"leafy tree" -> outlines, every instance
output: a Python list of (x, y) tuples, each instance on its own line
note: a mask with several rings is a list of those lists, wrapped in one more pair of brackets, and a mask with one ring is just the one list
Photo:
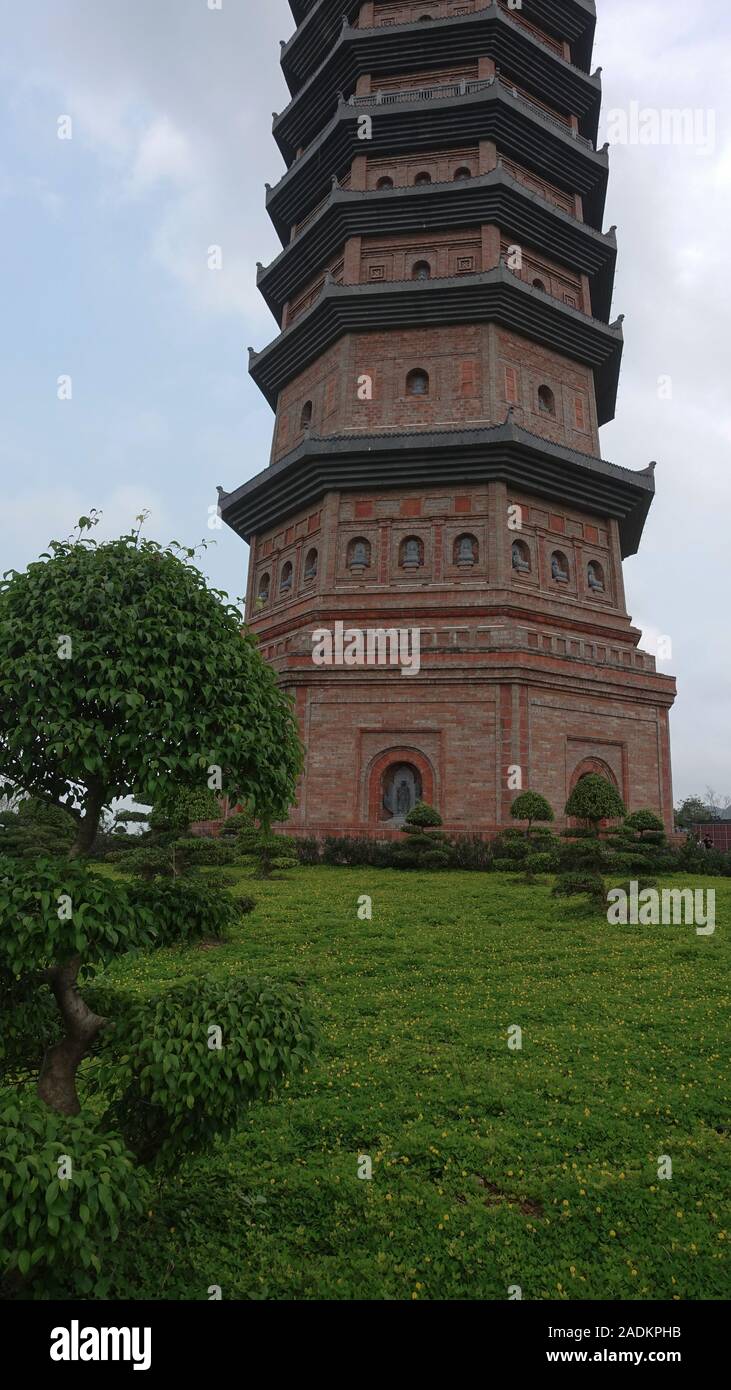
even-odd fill
[(547, 800), (540, 794), (526, 790), (514, 800), (511, 807), (511, 816), (515, 819), (528, 822), (528, 830), (529, 834), (534, 822), (552, 823), (555, 818), (552, 808)]
[(690, 829), (696, 825), (719, 819), (719, 809), (710, 805), (701, 796), (692, 796), (685, 799), (675, 811), (675, 823), (679, 829)]
[(624, 824), (626, 828), (639, 834), (640, 840), (644, 839), (647, 833), (658, 834), (663, 834), (665, 829), (663, 820), (657, 813), (649, 809), (642, 809), (632, 813), (625, 818)]
[(222, 816), (220, 802), (214, 793), (206, 787), (194, 789), (172, 785), (165, 787), (161, 787), (150, 818), (150, 824), (153, 831), (174, 830), (178, 832), (188, 832), (192, 823), (199, 821), (220, 820)]
[(598, 834), (598, 828), (601, 821), (607, 819), (617, 819), (627, 814), (626, 807), (614, 786), (605, 778), (598, 774), (590, 774), (580, 779), (566, 804), (565, 811), (567, 815), (585, 821), (594, 834)]
[(247, 799), (262, 817), (286, 817), (303, 757), (290, 699), (279, 690), (273, 671), (261, 658), (252, 634), (242, 630), (240, 612), (219, 591), (211, 590), (193, 562), (195, 551), (174, 544), (165, 548), (135, 532), (101, 545), (88, 534), (96, 518), (83, 517), (77, 538), (51, 544), (48, 552), (24, 572), (10, 571), (0, 584), (0, 775), (37, 797), (72, 814), (78, 826), (72, 856), (90, 853), (104, 807), (129, 795), (142, 805), (153, 805), (170, 786), (227, 793), (234, 804)]
[(675, 824), (678, 829), (691, 830), (697, 825), (725, 818), (731, 803), (731, 798), (717, 794), (713, 788), (707, 787), (704, 796), (696, 795), (688, 797), (675, 808)]
[[(98, 1292), (99, 1250), (139, 1208), (142, 1165), (169, 1161), (184, 1148), (199, 1147), (240, 1124), (249, 1102), (267, 1095), (312, 1056), (315, 1032), (309, 1013), (291, 989), (249, 979), (202, 980), (195, 976), (145, 998), (136, 987), (126, 993), (109, 977), (97, 974), (121, 953), (223, 936), (254, 903), (214, 891), (205, 880), (126, 885), (97, 875), (80, 860), (5, 861), (0, 861), (0, 1061), (9, 1084), (0, 1089), (0, 1187), (5, 1199), (0, 1219), (0, 1277), (28, 1279), (50, 1266), (62, 1269), (77, 1290)], [(56, 1171), (61, 1157), (71, 1161), (72, 1175)]]

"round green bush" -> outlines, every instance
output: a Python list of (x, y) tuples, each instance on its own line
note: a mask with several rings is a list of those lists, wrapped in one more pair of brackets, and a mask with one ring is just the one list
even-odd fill
[(613, 855), (608, 862), (607, 871), (613, 874), (629, 874), (652, 870), (654, 866), (653, 861), (650, 856), (634, 852), (636, 853), (622, 853)]
[[(28, 1091), (0, 1091), (0, 1187), (4, 1195), (0, 1222), (0, 1276), (16, 1289), (22, 1279), (32, 1292), (34, 1280), (42, 1278), (42, 1296), (75, 1294), (104, 1297), (108, 1280), (103, 1272), (106, 1253), (121, 1231), (143, 1208), (143, 1189), (133, 1159), (119, 1135), (105, 1132), (87, 1118), (61, 1116)], [(59, 1179), (59, 1163), (70, 1159), (70, 1178)]]
[(509, 861), (512, 868), (522, 864), (531, 852), (531, 846), (525, 832), (517, 829), (509, 829), (502, 832), (493, 842), (491, 848), (495, 857)]
[(636, 832), (641, 836), (646, 832), (660, 833), (664, 836), (665, 829), (663, 820), (655, 811), (648, 809), (642, 809), (634, 812), (625, 817), (624, 824), (628, 830)]
[(241, 1125), (246, 1108), (253, 1100), (266, 1098), (284, 1079), (308, 1065), (314, 1053), (316, 1034), (312, 1017), (296, 993), (287, 986), (245, 978), (222, 981), (194, 978), (164, 991), (151, 1001), (129, 999), (116, 1025), (102, 1036), (98, 1077), (104, 1092), (115, 1096), (109, 1115), (143, 1162), (206, 1146), (212, 1130), (225, 1137)]
[(151, 919), (142, 902), (131, 930), (129, 905), (125, 888), (119, 882), (94, 874), (80, 861), (38, 859), (34, 861), (0, 861), (0, 967), (17, 977), (41, 969), (78, 954), (83, 956), (85, 970), (105, 964), (117, 953), (122, 938), (129, 948), (150, 945), (154, 939)]
[(420, 861), (420, 866), (429, 870), (445, 869), (449, 867), (450, 863), (450, 855), (446, 850), (433, 849), (425, 851), (421, 856)]
[(548, 851), (539, 851), (528, 856), (525, 862), (526, 869), (532, 873), (553, 873), (558, 871), (560, 860), (558, 852)]
[(511, 816), (515, 819), (528, 822), (530, 826), (534, 822), (553, 822), (555, 818), (553, 810), (549, 802), (541, 795), (532, 791), (524, 791), (517, 796), (511, 806)]
[(181, 877), (176, 879), (160, 879), (132, 884), (127, 887), (126, 894), (130, 909), (135, 916), (141, 913), (146, 921), (152, 924), (155, 946), (194, 942), (207, 938), (222, 938), (238, 925), (242, 916), (253, 910), (255, 902), (251, 897), (235, 898), (211, 884), (204, 878)]
[(587, 870), (563, 873), (559, 876), (553, 888), (552, 893), (554, 897), (568, 897), (586, 895), (595, 902), (605, 902), (605, 885), (600, 873)]
[(431, 806), (426, 802), (418, 801), (405, 817), (404, 828), (411, 826), (422, 829), (436, 828), (441, 827), (443, 823), (441, 815)]

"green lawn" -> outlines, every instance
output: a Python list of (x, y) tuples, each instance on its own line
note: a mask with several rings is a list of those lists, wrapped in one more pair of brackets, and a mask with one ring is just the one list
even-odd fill
[[(207, 1299), (210, 1285), (220, 1285), (225, 1299), (506, 1299), (511, 1285), (520, 1285), (525, 1299), (721, 1299), (730, 1293), (726, 1258), (731, 1162), (729, 1158), (729, 935), (731, 880), (690, 879), (717, 892), (717, 930), (712, 938), (697, 937), (692, 927), (609, 927), (598, 912), (552, 900), (548, 886), (517, 886), (507, 874), (414, 874), (364, 869), (311, 868), (288, 872), (286, 881), (253, 884), (242, 876), (237, 892), (254, 892), (259, 904), (232, 941), (219, 946), (167, 951), (113, 967), (114, 981), (146, 992), (186, 975), (256, 973), (299, 981), (321, 1023), (318, 1064), (270, 1103), (255, 1106), (237, 1139), (185, 1164), (153, 1197), (147, 1223), (114, 1246), (115, 1297)], [(359, 895), (373, 896), (373, 921), (357, 919)], [(372, 1181), (358, 1179), (358, 1154), (372, 1157)], [(523, 1028), (522, 1052), (507, 1048), (509, 1026)], [(673, 1180), (658, 1180), (659, 1156), (672, 1158)]]

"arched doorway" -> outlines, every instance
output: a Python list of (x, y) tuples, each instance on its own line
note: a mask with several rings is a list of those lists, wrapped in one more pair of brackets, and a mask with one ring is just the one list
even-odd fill
[(397, 763), (388, 767), (383, 775), (382, 781), (383, 789), (383, 809), (388, 820), (396, 824), (402, 824), (408, 814), (422, 797), (422, 780), (418, 769), (410, 763)]

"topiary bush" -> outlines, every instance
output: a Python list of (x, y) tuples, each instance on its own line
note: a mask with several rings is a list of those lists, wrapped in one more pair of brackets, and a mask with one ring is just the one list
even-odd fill
[(252, 867), (254, 878), (267, 879), (275, 877), (275, 872), (297, 867), (299, 862), (296, 855), (296, 843), (294, 838), (274, 833), (265, 825), (248, 824), (241, 827), (236, 840), (238, 861)]
[(625, 817), (624, 825), (626, 829), (639, 835), (640, 840), (644, 839), (646, 833), (650, 833), (654, 836), (660, 835), (661, 840), (655, 839), (654, 843), (662, 843), (665, 838), (665, 829), (663, 820), (657, 813), (649, 809), (640, 809)]
[(437, 829), (443, 825), (442, 817), (436, 809), (424, 801), (418, 801), (407, 814), (404, 824), (404, 829), (419, 830)]
[(409, 837), (407, 846), (402, 845), (395, 847), (394, 863), (402, 867), (422, 868), (427, 869), (448, 867), (450, 860), (450, 849), (448, 837), (439, 830), (442, 825), (442, 818), (437, 809), (420, 800), (407, 814), (402, 827), (403, 832)]
[(600, 821), (624, 818), (627, 813), (625, 805), (613, 784), (600, 774), (588, 774), (580, 779), (566, 803), (565, 810), (566, 814), (584, 821), (594, 833), (598, 833)]
[(575, 871), (581, 872), (585, 870), (599, 872), (608, 868), (610, 863), (610, 856), (603, 843), (597, 836), (588, 837), (562, 843), (559, 850), (559, 868), (561, 872), (568, 873)]
[(16, 810), (0, 812), (0, 856), (24, 859), (67, 857), (76, 837), (76, 825), (72, 816), (60, 807), (47, 804), (33, 797), (20, 801)]
[(604, 904), (606, 900), (606, 888), (601, 874), (591, 871), (574, 871), (560, 874), (552, 890), (552, 896), (559, 898), (566, 898), (576, 896), (587, 896), (593, 904)]
[(558, 850), (533, 852), (525, 861), (527, 872), (534, 874), (554, 873), (558, 871), (560, 864), (560, 856)]
[(527, 822), (529, 837), (534, 822), (552, 823), (555, 818), (553, 810), (548, 801), (540, 794), (530, 791), (524, 791), (515, 798), (511, 806), (511, 816), (515, 819)]
[(651, 857), (636, 852), (616, 854), (611, 857), (607, 864), (607, 871), (613, 874), (636, 873), (650, 871), (654, 866)]
[(127, 872), (149, 880), (157, 877), (174, 878), (191, 873), (202, 867), (220, 867), (233, 865), (237, 858), (237, 846), (229, 841), (223, 842), (219, 839), (190, 836), (174, 838), (168, 843), (114, 851), (106, 856), (106, 860)]
[(120, 1127), (127, 1142), (142, 1162), (169, 1161), (182, 1149), (189, 1152), (207, 1145), (212, 1131), (226, 1137), (239, 1126), (245, 1109), (252, 1100), (267, 1098), (281, 1081), (305, 1067), (313, 1055), (316, 1035), (312, 1016), (290, 988), (252, 979), (237, 979), (224, 982), (192, 979), (164, 991), (151, 1002), (130, 1000), (113, 1032), (103, 1042), (97, 1079), (106, 1093), (114, 1096), (106, 1121)]
[(42, 1277), (42, 1296), (68, 1297), (70, 1287), (80, 1295), (104, 1298), (109, 1281), (103, 1270), (107, 1253), (121, 1230), (143, 1210), (144, 1180), (122, 1138), (85, 1117), (57, 1115), (31, 1092), (5, 1089), (0, 1092), (0, 1188), (4, 1194), (0, 1220), (0, 1281), (7, 1291), (33, 1293), (34, 1281)]
[(251, 912), (256, 905), (252, 897), (234, 897), (220, 890), (205, 879), (178, 878), (174, 880), (159, 879), (149, 883), (138, 883), (129, 886), (125, 893), (133, 914), (142, 913), (146, 921), (152, 925), (155, 946), (168, 946), (172, 944), (188, 944), (208, 938), (222, 939), (239, 924), (241, 917)]
[(491, 847), (494, 858), (508, 861), (511, 868), (524, 864), (531, 851), (531, 847), (524, 832), (513, 828), (509, 828), (502, 831), (492, 843)]

